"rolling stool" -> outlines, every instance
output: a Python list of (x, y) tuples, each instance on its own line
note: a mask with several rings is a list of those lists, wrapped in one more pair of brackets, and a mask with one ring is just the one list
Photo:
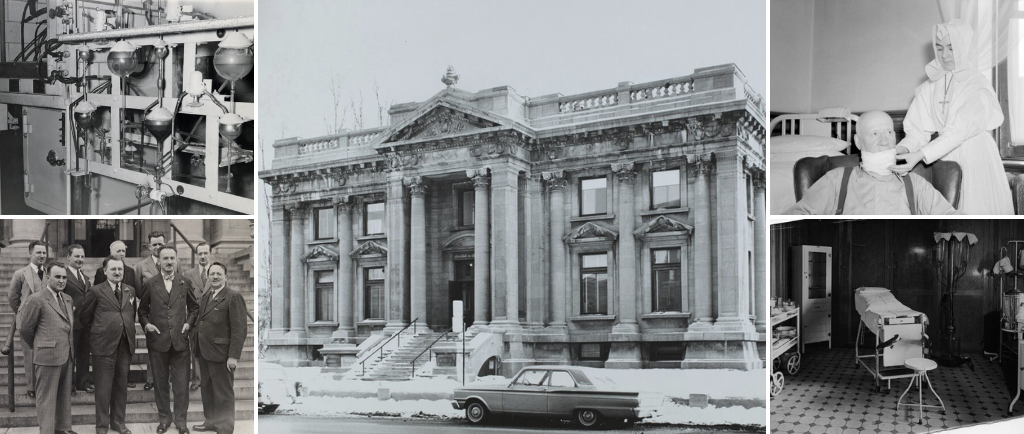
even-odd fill
[[(929, 359), (921, 358), (913, 358), (905, 361), (905, 367), (914, 371), (915, 374), (907, 388), (900, 397), (897, 404), (897, 413), (901, 405), (914, 406), (918, 406), (919, 414), (919, 419), (918, 423), (922, 425), (923, 415), (923, 408), (942, 408), (942, 414), (945, 414), (945, 409), (941, 399), (933, 389), (929, 378), (926, 372), (937, 368), (937, 363)], [(922, 397), (922, 378), (928, 381), (930, 391), (939, 400), (940, 406), (930, 405), (924, 405)], [(918, 403), (909, 403), (903, 404), (902, 399), (915, 383), (915, 381), (918, 387), (919, 397)]]

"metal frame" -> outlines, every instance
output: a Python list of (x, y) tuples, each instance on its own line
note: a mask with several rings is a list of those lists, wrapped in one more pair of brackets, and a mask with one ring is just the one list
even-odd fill
[[(898, 335), (886, 342), (882, 342), (879, 334), (873, 333), (876, 336), (875, 343), (874, 353), (870, 355), (860, 355), (860, 345), (862, 338), (862, 334), (866, 327), (863, 321), (858, 321), (859, 326), (857, 338), (855, 342), (855, 366), (859, 365), (864, 367), (872, 376), (875, 382), (876, 391), (882, 392), (880, 384), (881, 379), (887, 382), (886, 392), (891, 389), (891, 380), (895, 379), (916, 377), (916, 373), (914, 371), (904, 367), (887, 368), (881, 367), (879, 359), (882, 355), (881, 352), (884, 348), (893, 344), (900, 339)], [(927, 336), (925, 333), (928, 322), (926, 317), (920, 322), (922, 329), (922, 342), (927, 342)], [(865, 358), (874, 358), (874, 368), (864, 362)], [(883, 326), (883, 320), (879, 319), (879, 327)], [(921, 313), (921, 317), (925, 316)]]

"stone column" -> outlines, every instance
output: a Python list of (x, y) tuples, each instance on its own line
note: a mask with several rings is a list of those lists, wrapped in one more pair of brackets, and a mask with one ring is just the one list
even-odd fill
[(716, 164), (714, 153), (687, 155), (688, 169), (695, 172), (695, 179), (694, 233), (693, 235), (695, 276), (694, 281), (694, 317), (697, 321), (690, 324), (689, 329), (694, 331), (709, 329), (713, 322), (712, 311), (711, 220), (709, 178), (714, 172)]
[(332, 337), (336, 338), (349, 339), (355, 336), (354, 311), (354, 294), (353, 261), (349, 253), (353, 248), (353, 241), (351, 213), (353, 205), (349, 198), (343, 196), (336, 201), (337, 225), (337, 234), (339, 246), (339, 260), (336, 279), (338, 292), (337, 305), (339, 327)]
[(747, 257), (746, 253), (748, 224), (745, 198), (746, 185), (742, 156), (730, 156), (728, 160), (718, 162), (716, 170), (717, 202), (717, 272), (718, 292), (717, 296), (718, 306), (714, 330), (723, 331), (755, 331), (749, 317), (749, 298), (747, 288), (740, 278), (747, 268)]
[(766, 194), (765, 175), (764, 169), (754, 171), (753, 175), (754, 213), (754, 285), (756, 318), (755, 327), (758, 332), (766, 332), (766, 263), (765, 259), (766, 251), (765, 215), (766, 211), (765, 194)]
[(618, 323), (613, 329), (613, 333), (635, 333), (639, 331), (636, 315), (639, 284), (637, 286), (636, 262), (637, 256), (633, 234), (635, 224), (634, 193), (633, 189), (636, 178), (636, 174), (633, 163), (623, 163), (621, 164), (612, 164), (612, 169), (616, 176), (618, 189), (617, 196), (618, 207), (617, 212), (618, 227), (619, 231), (617, 260), (618, 270)]
[(271, 324), (271, 332), (276, 335), (286, 333), (288, 325), (288, 310), (286, 309), (291, 268), (288, 263), (290, 249), (286, 237), (286, 228), (287, 223), (284, 206), (280, 205), (272, 205), (272, 221), (271, 225), (272, 237), (270, 243), (265, 243), (270, 247), (272, 258), (272, 288), (271, 301), (272, 305)]
[[(421, 176), (405, 178), (404, 182), (409, 189), (411, 198), (410, 225), (410, 299), (411, 313), (410, 320), (417, 319), (420, 324), (427, 325), (426, 262), (426, 238), (425, 195), (427, 187)], [(428, 330), (423, 326), (424, 331)]]
[(387, 176), (387, 192), (386, 207), (388, 254), (387, 296), (386, 301), (388, 306), (387, 315), (387, 321), (384, 331), (389, 334), (396, 332), (408, 324), (407, 320), (407, 291), (408, 279), (407, 260), (408, 248), (407, 237), (408, 233), (405, 220), (405, 194), (403, 182), (404, 178), (401, 171), (392, 171)]
[(306, 324), (305, 312), (306, 308), (305, 303), (306, 290), (305, 285), (305, 266), (300, 258), (304, 253), (306, 242), (304, 234), (304, 221), (307, 216), (309, 208), (306, 204), (299, 203), (291, 205), (288, 209), (291, 216), (291, 253), (289, 263), (291, 270), (291, 284), (289, 290), (289, 307), (290, 313), (289, 334), (293, 337), (304, 337)]
[(505, 166), (492, 171), (492, 197), (493, 247), (494, 245), (492, 288), (495, 298), (492, 315), (493, 319), (492, 325), (510, 329), (522, 328), (519, 322), (519, 285), (518, 188), (518, 171), (515, 167)]
[(550, 239), (549, 243), (550, 265), (550, 309), (548, 326), (559, 329), (562, 333), (567, 333), (566, 312), (566, 293), (570, 286), (566, 284), (565, 245), (562, 239), (564, 235), (565, 222), (564, 193), (567, 183), (563, 170), (562, 171), (545, 172), (541, 175), (546, 182), (549, 190), (550, 209)]
[(42, 219), (13, 219), (9, 221), (12, 227), (12, 236), (10, 240), (10, 245), (4, 249), (4, 256), (11, 255), (24, 258), (27, 265), (29, 254), (27, 247), (31, 242), (39, 240), (46, 226), (46, 221)]
[(527, 179), (526, 198), (523, 211), (526, 243), (524, 247), (525, 267), (521, 272), (526, 278), (527, 303), (526, 320), (530, 327), (534, 329), (541, 329), (547, 320), (546, 307), (548, 298), (547, 269), (548, 262), (546, 259), (545, 238), (547, 234), (542, 227), (546, 224), (541, 179), (541, 174), (534, 174)]
[(474, 315), (473, 326), (484, 326), (489, 323), (490, 315), (489, 309), (490, 295), (490, 250), (489, 209), (489, 177), (487, 168), (467, 170), (467, 176), (473, 180), (475, 189), (474, 248)]

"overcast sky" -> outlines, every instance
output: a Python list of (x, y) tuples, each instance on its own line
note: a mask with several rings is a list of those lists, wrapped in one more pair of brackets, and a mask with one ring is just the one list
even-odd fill
[[(263, 0), (259, 1), (259, 33), (266, 36), (257, 43), (260, 140), (267, 144), (285, 137), (311, 137), (328, 134), (334, 115), (331, 79), (339, 83), (341, 105), (358, 104), (361, 92), (366, 128), (377, 126), (375, 84), (380, 88), (381, 100), (398, 103), (427, 100), (446, 86), (439, 80), (450, 63), (461, 76), (457, 87), (471, 92), (508, 84), (520, 95), (533, 97), (555, 93), (567, 95), (614, 87), (623, 80), (638, 83), (691, 74), (695, 68), (735, 62), (746, 76), (752, 88), (763, 95), (766, 88), (766, 9), (764, 0), (560, 1), (301, 1)], [(342, 126), (353, 128), (351, 112)]]

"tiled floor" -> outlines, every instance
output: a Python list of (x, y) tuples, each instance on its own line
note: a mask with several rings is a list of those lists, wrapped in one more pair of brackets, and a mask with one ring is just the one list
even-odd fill
[[(925, 409), (923, 425), (917, 425), (917, 410), (902, 406), (896, 411), (897, 400), (911, 379), (892, 380), (892, 388), (887, 394), (875, 392), (873, 377), (867, 370), (854, 363), (854, 349), (835, 348), (830, 350), (824, 345), (808, 346), (802, 358), (800, 371), (794, 376), (786, 375), (784, 388), (779, 395), (771, 399), (770, 427), (773, 433), (911, 433), (933, 432), (1012, 417), (1007, 413), (1009, 403), (1013, 398), (1004, 382), (1000, 366), (995, 362), (990, 362), (980, 354), (970, 354), (975, 367), (974, 372), (965, 365), (960, 367), (940, 367), (928, 373), (932, 384), (946, 406), (945, 416), (937, 409)], [(1024, 416), (1024, 403), (1017, 401), (1013, 417)], [(928, 399), (929, 391), (924, 383), (925, 404), (937, 404), (934, 398)], [(912, 393), (912, 403), (917, 399), (916, 388), (911, 390), (902, 402), (907, 402)]]

